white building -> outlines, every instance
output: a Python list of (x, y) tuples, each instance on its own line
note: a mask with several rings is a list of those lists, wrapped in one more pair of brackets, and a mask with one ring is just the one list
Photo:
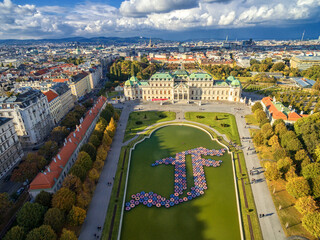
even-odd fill
[(28, 89), (22, 89), (21, 93), (14, 95), (10, 97), (4, 97), (0, 98), (0, 117), (12, 118), (14, 126), (20, 141), (23, 147), (39, 144), (50, 132), (53, 126), (53, 121), (50, 113), (48, 101), (45, 95), (40, 91), (27, 88)]
[(4, 118), (0, 117), (0, 178), (2, 177), (15, 166), (15, 164), (19, 162), (23, 156), (23, 152), (14, 127), (13, 120), (9, 118)]

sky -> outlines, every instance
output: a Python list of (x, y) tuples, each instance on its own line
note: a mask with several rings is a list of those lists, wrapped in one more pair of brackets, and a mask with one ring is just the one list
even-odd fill
[(216, 39), (224, 39), (228, 35), (230, 39), (300, 39), (303, 31), (305, 31), (305, 39), (314, 39), (320, 36), (320, 0), (122, 0), (35, 0), (0, 0), (0, 39), (28, 39), (61, 38), (78, 36), (85, 37), (109, 36), (116, 37), (125, 37), (140, 36), (166, 39), (171, 40), (203, 39), (207, 38)]

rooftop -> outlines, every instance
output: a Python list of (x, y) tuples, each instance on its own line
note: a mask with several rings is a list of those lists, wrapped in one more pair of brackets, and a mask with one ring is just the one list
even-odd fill
[(9, 118), (0, 117), (0, 126), (1, 126), (11, 120), (13, 119)]

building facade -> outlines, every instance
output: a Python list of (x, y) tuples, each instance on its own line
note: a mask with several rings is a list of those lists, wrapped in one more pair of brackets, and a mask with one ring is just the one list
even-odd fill
[(57, 83), (50, 89), (59, 95), (60, 102), (62, 107), (61, 110), (61, 115), (64, 117), (74, 106), (74, 99), (71, 92), (71, 88), (65, 83)]
[(318, 56), (295, 56), (297, 57), (293, 57), (290, 61), (290, 66), (294, 68), (298, 68), (300, 70), (305, 70), (315, 65), (320, 65), (320, 57)]
[(221, 80), (214, 80), (211, 75), (202, 72), (200, 73), (193, 73), (189, 74), (186, 70), (178, 70), (173, 73), (167, 72), (155, 73), (148, 81), (139, 81), (136, 77), (132, 77), (125, 82), (124, 90), (124, 94), (127, 100), (139, 99), (149, 101), (163, 100), (178, 101), (183, 101), (188, 102), (192, 100), (212, 101), (213, 100), (240, 101), (242, 89), (240, 81), (231, 76), (225, 81)]
[(10, 118), (6, 118), (0, 117), (0, 178), (1, 178), (9, 171), (20, 161), (23, 156), (23, 151), (14, 127), (13, 120)]
[(72, 95), (74, 96), (76, 100), (77, 100), (85, 95), (85, 94), (90, 92), (91, 90), (90, 81), (90, 77), (88, 73), (86, 72), (81, 72), (73, 77), (69, 86), (70, 86)]
[(14, 95), (10, 97), (0, 97), (0, 117), (12, 118), (14, 126), (20, 141), (23, 147), (35, 145), (40, 143), (50, 132), (53, 126), (53, 123), (51, 115), (47, 98), (41, 91), (28, 88), (21, 90), (20, 94)]
[(48, 90), (50, 91), (44, 93), (44, 94), (47, 98), (49, 105), (50, 112), (53, 120), (54, 125), (58, 123), (63, 117), (62, 108), (61, 102), (58, 94), (51, 90)]
[(85, 117), (80, 119), (80, 124), (74, 132), (70, 133), (68, 137), (65, 140), (64, 144), (57, 155), (52, 159), (51, 163), (47, 166), (45, 171), (39, 173), (31, 183), (30, 185), (29, 192), (32, 197), (36, 197), (36, 195), (43, 191), (54, 193), (61, 188), (64, 179), (75, 162), (79, 153), (81, 146), (87, 142), (99, 118), (101, 111), (105, 108), (106, 104), (106, 97), (101, 96), (97, 101), (93, 107), (86, 113)]

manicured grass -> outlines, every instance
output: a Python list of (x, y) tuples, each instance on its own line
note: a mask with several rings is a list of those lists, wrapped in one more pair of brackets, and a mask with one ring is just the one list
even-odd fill
[[(309, 233), (302, 225), (301, 220), (302, 216), (297, 210), (294, 206), (296, 200), (292, 196), (288, 194), (285, 188), (285, 180), (278, 180), (272, 182), (268, 181), (268, 186), (271, 193), (273, 193), (273, 189), (276, 188), (275, 194), (271, 194), (281, 223), (286, 236), (292, 236), (297, 235), (305, 237), (311, 240), (316, 239), (316, 238), (309, 234)], [(289, 227), (286, 229), (286, 223), (289, 223)], [(279, 210), (279, 205), (283, 206), (281, 210)]]
[(124, 138), (123, 142), (125, 142), (130, 139), (134, 137), (137, 133), (143, 130), (147, 127), (156, 123), (167, 121), (171, 121), (175, 119), (177, 117), (176, 116), (175, 112), (159, 111), (136, 111), (138, 112), (133, 112), (130, 114), (126, 129)]
[(259, 125), (259, 124), (254, 115), (255, 114), (249, 114), (251, 115), (246, 115), (245, 118), (246, 122), (250, 125), (260, 126)]
[[(206, 112), (186, 112), (185, 115), (185, 119), (188, 120), (201, 123), (210, 126), (220, 132), (221, 134), (225, 134), (229, 139), (238, 144), (241, 144), (240, 141), (239, 135), (236, 122), (234, 115), (226, 113)], [(221, 125), (226, 124), (225, 127)]]
[(107, 92), (108, 96), (108, 98), (112, 98), (118, 95), (120, 93), (118, 92), (115, 91), (111, 92)]
[[(221, 157), (213, 157), (217, 160), (221, 159), (223, 162), (219, 168), (205, 167), (205, 171), (208, 188), (203, 196), (181, 204), (168, 209), (155, 207), (149, 208), (141, 205), (124, 214), (121, 239), (159, 239), (240, 239), (240, 234), (235, 192), (234, 188), (232, 164), (230, 155), (226, 153)], [(170, 165), (163, 165), (155, 167), (150, 167), (153, 162), (162, 158), (175, 155), (175, 153), (201, 146), (211, 149), (219, 149), (223, 147), (216, 142), (211, 140), (209, 136), (204, 132), (195, 128), (184, 126), (168, 126), (154, 132), (150, 138), (137, 145), (132, 155), (126, 201), (128, 201), (131, 195), (141, 191), (152, 191), (168, 197), (173, 192), (174, 176), (174, 166)], [(192, 170), (187, 159), (187, 176), (192, 174)]]

